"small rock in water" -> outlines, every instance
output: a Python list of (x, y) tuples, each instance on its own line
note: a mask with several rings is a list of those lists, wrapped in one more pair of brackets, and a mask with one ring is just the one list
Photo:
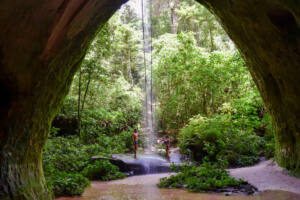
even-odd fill
[(225, 192), (225, 196), (231, 196), (233, 194), (230, 192), (226, 193)]

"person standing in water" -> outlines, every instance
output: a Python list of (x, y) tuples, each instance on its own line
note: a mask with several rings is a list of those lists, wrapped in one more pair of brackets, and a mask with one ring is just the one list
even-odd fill
[(134, 132), (132, 136), (133, 143), (134, 147), (134, 158), (138, 157), (136, 155), (138, 147), (138, 136), (140, 136), (140, 134), (138, 134), (138, 131), (136, 127), (134, 130)]
[(170, 146), (170, 140), (168, 135), (166, 135), (164, 141), (163, 142), (166, 146), (166, 154), (168, 161), (169, 163), (170, 161), (170, 156), (169, 152)]

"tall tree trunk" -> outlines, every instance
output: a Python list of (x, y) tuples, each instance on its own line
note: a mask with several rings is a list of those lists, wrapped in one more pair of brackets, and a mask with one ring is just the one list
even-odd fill
[(87, 93), (88, 93), (91, 80), (91, 73), (93, 72), (88, 72), (88, 79), (87, 86), (86, 86), (82, 102), (81, 111), (81, 113), (84, 109), (84, 106), (86, 101)]
[(210, 47), (210, 52), (213, 52), (215, 49), (214, 39), (213, 32), (213, 24), (212, 23), (214, 22), (208, 21), (209, 25), (209, 29), (210, 41), (210, 45), (211, 49)]
[(78, 97), (77, 106), (78, 104), (77, 111), (78, 127), (78, 133), (81, 139), (82, 139), (81, 130), (81, 83), (82, 75), (82, 71), (83, 70), (79, 69), (79, 74), (78, 89)]
[(213, 91), (213, 90), (212, 88), (210, 93), (211, 101), (211, 105), (212, 113), (216, 113), (217, 111), (217, 106), (215, 104), (215, 99)]
[(178, 6), (178, 1), (180, 0), (171, 0), (169, 4), (171, 11), (171, 17), (172, 29), (172, 33), (175, 34), (177, 33), (178, 23), (178, 16), (175, 10), (176, 10)]
[(202, 109), (204, 114), (207, 115), (208, 114), (207, 109), (207, 88), (205, 88), (203, 93), (202, 96)]
[(128, 54), (128, 59), (127, 70), (128, 78), (128, 82), (132, 84), (131, 85), (135, 84), (133, 82), (133, 78), (131, 66), (131, 52), (129, 47)]

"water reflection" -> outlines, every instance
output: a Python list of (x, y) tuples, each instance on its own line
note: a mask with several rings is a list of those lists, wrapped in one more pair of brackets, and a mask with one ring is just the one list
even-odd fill
[(238, 195), (230, 196), (226, 196), (222, 194), (211, 194), (191, 193), (184, 190), (178, 189), (157, 189), (156, 184), (160, 178), (166, 176), (166, 174), (157, 174), (159, 175), (154, 175), (136, 176), (121, 180), (109, 182), (92, 182), (91, 187), (87, 188), (84, 193), (82, 197), (68, 198), (60, 198), (55, 200), (192, 200), (258, 200), (300, 200), (300, 195), (288, 192), (282, 191), (266, 191), (254, 196), (242, 196)]

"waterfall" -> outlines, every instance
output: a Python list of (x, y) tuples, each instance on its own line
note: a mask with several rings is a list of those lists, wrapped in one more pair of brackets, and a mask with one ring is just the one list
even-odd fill
[(151, 21), (152, 9), (152, 0), (141, 0), (142, 17), (143, 39), (144, 73), (144, 89), (145, 93), (144, 110), (142, 128), (143, 132), (147, 135), (146, 150), (150, 152), (154, 151), (154, 146), (156, 143), (156, 133), (155, 129), (154, 108), (155, 105), (153, 99), (153, 83), (152, 74), (153, 76), (152, 69), (152, 25)]

